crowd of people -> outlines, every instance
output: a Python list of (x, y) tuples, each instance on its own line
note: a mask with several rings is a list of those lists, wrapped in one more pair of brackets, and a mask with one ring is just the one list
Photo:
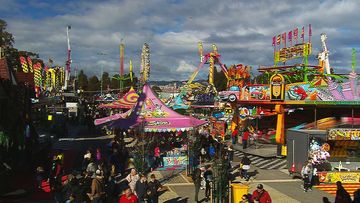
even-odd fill
[[(162, 187), (159, 181), (156, 179), (154, 174), (149, 175), (149, 182), (146, 174), (139, 174), (134, 167), (127, 173), (129, 167), (128, 163), (129, 157), (129, 153), (121, 133), (117, 134), (108, 146), (107, 150), (102, 151), (99, 147), (94, 150), (90, 148), (84, 153), (82, 163), (78, 170), (74, 168), (71, 172), (64, 169), (64, 153), (60, 151), (54, 153), (49, 170), (45, 170), (44, 167), (39, 166), (36, 170), (36, 178), (39, 190), (44, 190), (44, 182), (49, 184), (50, 190), (54, 195), (55, 202), (59, 203), (88, 202), (96, 203), (109, 202), (133, 203), (142, 202), (157, 203)], [(46, 171), (50, 171), (48, 175)]]

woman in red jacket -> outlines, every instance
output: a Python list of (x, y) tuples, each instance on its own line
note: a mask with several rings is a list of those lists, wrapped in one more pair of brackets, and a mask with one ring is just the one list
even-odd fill
[(268, 192), (265, 190), (264, 189), (262, 184), (260, 184), (256, 187), (258, 188), (253, 192), (252, 197), (252, 201), (253, 199), (254, 203), (271, 203), (272, 201), (270, 196)]
[(138, 203), (138, 199), (136, 195), (131, 192), (133, 191), (129, 188), (128, 187), (125, 191), (125, 195), (124, 193), (120, 198), (119, 203)]

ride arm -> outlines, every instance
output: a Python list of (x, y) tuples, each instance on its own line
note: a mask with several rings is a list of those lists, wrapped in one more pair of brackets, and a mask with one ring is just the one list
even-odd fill
[(224, 74), (228, 81), (229, 81), (230, 78), (229, 78), (227, 69), (224, 64), (223, 65), (218, 57), (218, 63), (219, 63), (222, 70)]
[(205, 55), (207, 56), (204, 56), (203, 60), (192, 75), (190, 77), (186, 84), (189, 85), (191, 84), (199, 72), (199, 71), (203, 66), (206, 62), (208, 60), (209, 56)]

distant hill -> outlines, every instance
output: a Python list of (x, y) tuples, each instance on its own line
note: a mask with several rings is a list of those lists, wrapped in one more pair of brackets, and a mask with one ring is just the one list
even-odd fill
[[(176, 83), (179, 87), (179, 85), (181, 86), (188, 81), (149, 81), (149, 84), (152, 85), (160, 86)], [(205, 80), (195, 80), (197, 81), (193, 81), (193, 83), (197, 82), (201, 83), (208, 82)]]

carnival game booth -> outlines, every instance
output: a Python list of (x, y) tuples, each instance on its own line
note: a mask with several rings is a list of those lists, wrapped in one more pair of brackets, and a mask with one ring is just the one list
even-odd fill
[(286, 134), (288, 167), (291, 174), (300, 173), (302, 167), (306, 161), (311, 161), (314, 167), (316, 167), (318, 171), (319, 182), (329, 183), (333, 183), (340, 181), (343, 183), (360, 183), (360, 119), (344, 117), (339, 120), (332, 118), (328, 118), (320, 120), (317, 123), (319, 129), (314, 129), (314, 124), (304, 125), (288, 130)]
[[(142, 139), (144, 140), (151, 141), (149, 137), (161, 136), (162, 138), (177, 137), (176, 145), (170, 150), (167, 145), (167, 150), (162, 153), (163, 166), (168, 168), (180, 165), (184, 167), (188, 164), (187, 152), (187, 143), (183, 143), (179, 144), (177, 141), (182, 140), (183, 133), (195, 130), (196, 127), (203, 125), (207, 122), (192, 117), (181, 115), (167, 107), (161, 100), (156, 97), (153, 91), (147, 83), (143, 87), (142, 92), (139, 96), (137, 103), (125, 115), (123, 113), (118, 120), (114, 120), (114, 116), (95, 120), (95, 124), (108, 124), (111, 128), (125, 130), (131, 129), (137, 131), (137, 133), (143, 135)], [(144, 142), (144, 145), (149, 148), (148, 143)]]

